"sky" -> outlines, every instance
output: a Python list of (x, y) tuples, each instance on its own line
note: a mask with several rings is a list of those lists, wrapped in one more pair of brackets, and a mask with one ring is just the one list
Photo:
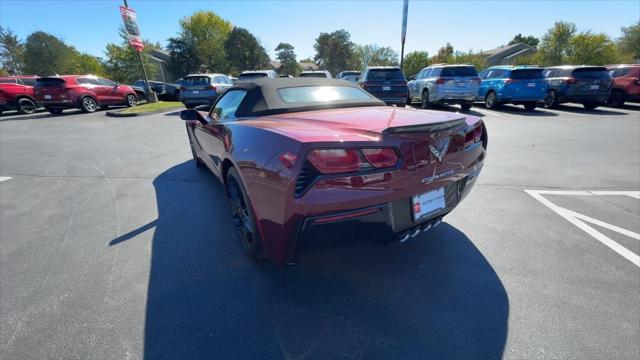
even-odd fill
[[(402, 16), (402, 1), (269, 1), (227, 1), (129, 0), (129, 6), (137, 12), (139, 25), (144, 38), (165, 45), (167, 38), (174, 36), (179, 30), (179, 20), (198, 10), (211, 10), (237, 26), (246, 28), (256, 36), (272, 57), (279, 42), (288, 42), (294, 46), (299, 59), (314, 56), (313, 44), (320, 33), (343, 29), (349, 31), (355, 43), (390, 46), (399, 53)], [(579, 31), (603, 32), (613, 38), (621, 36), (621, 26), (628, 26), (640, 20), (640, 0), (618, 1), (424, 1), (410, 0), (405, 53), (419, 49), (433, 54), (448, 41), (458, 50), (486, 50), (507, 44), (516, 33), (540, 37), (558, 20), (575, 22)], [(106, 44), (110, 42), (119, 43), (118, 28), (122, 22), (118, 8), (123, 0), (0, 0), (0, 26), (12, 29), (22, 40), (33, 31), (40, 30), (54, 34), (82, 52), (103, 57)]]

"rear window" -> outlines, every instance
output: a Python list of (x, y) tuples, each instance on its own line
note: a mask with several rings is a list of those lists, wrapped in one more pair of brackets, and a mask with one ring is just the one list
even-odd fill
[(244, 73), (239, 75), (238, 79), (246, 80), (249, 79), (263, 78), (267, 77), (267, 74), (265, 73)]
[(544, 77), (543, 74), (543, 69), (527, 69), (525, 70), (516, 70), (512, 71), (510, 77), (513, 79), (540, 79)]
[(441, 77), (476, 77), (478, 76), (477, 72), (474, 67), (468, 66), (452, 66), (450, 67), (446, 67), (442, 68)]
[(181, 85), (186, 86), (204, 86), (209, 85), (209, 77), (203, 76), (199, 76), (197, 77), (187, 77), (182, 80)]
[(572, 73), (574, 77), (586, 78), (593, 79), (606, 79), (610, 78), (608, 71), (604, 68), (581, 68), (575, 69)]
[(404, 76), (400, 69), (370, 69), (367, 75), (367, 80), (405, 80)]
[(58, 78), (40, 78), (36, 80), (36, 82), (35, 86), (38, 87), (63, 87), (65, 83), (66, 82), (62, 79)]
[(371, 96), (359, 88), (342, 86), (305, 86), (303, 87), (295, 87), (278, 89), (278, 93), (284, 102), (289, 103), (319, 104), (329, 102), (359, 102), (372, 100)]
[(615, 69), (609, 70), (609, 73), (612, 78), (616, 78), (628, 75), (631, 71), (631, 68), (619, 68)]
[(325, 78), (327, 77), (325, 73), (302, 73), (298, 76), (302, 77), (306, 77), (321, 78)]

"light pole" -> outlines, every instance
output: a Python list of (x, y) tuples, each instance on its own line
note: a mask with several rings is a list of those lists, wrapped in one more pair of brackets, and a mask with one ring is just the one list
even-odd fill
[(403, 66), (404, 48), (405, 44), (406, 32), (407, 25), (408, 7), (408, 0), (403, 0), (403, 18), (402, 22), (401, 39), (401, 53), (400, 66), (402, 72)]
[[(148, 78), (141, 53), (142, 48), (134, 47), (136, 53), (142, 70), (143, 78), (144, 83), (146, 88), (145, 91), (147, 95), (145, 100), (149, 103), (154, 103), (158, 101), (157, 96), (151, 89), (148, 82)], [(129, 8), (127, 0), (123, 0), (125, 8)], [(127, 31), (126, 27), (124, 31)]]

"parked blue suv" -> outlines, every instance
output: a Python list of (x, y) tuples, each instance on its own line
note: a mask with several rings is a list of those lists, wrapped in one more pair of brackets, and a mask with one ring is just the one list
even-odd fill
[(548, 90), (548, 84), (543, 73), (544, 69), (537, 66), (517, 66), (503, 65), (491, 67), (483, 71), (479, 74), (481, 81), (478, 93), (477, 100), (484, 102), (486, 108), (490, 109), (504, 103), (520, 104), (524, 105), (525, 109), (530, 111), (535, 109), (539, 104), (543, 104)]

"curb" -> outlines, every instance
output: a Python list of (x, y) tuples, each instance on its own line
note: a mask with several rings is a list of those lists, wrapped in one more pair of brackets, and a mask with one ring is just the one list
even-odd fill
[(120, 118), (123, 117), (134, 117), (150, 115), (174, 111), (183, 107), (181, 106), (177, 106), (175, 107), (152, 111), (141, 113), (126, 113), (122, 114), (121, 112), (125, 110), (126, 109), (123, 109), (115, 111), (106, 111), (105, 116), (112, 117)]

